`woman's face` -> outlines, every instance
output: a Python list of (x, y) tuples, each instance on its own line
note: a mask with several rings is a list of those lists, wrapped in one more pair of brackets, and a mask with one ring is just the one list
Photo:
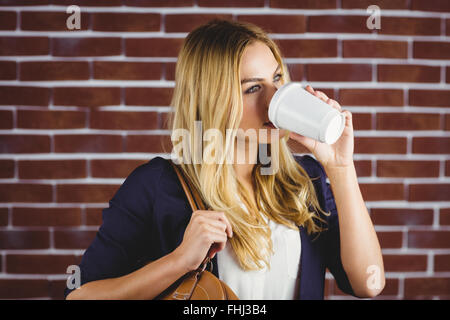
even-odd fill
[[(269, 122), (268, 111), (270, 101), (275, 92), (282, 84), (282, 80), (281, 67), (278, 63), (269, 47), (261, 42), (257, 41), (246, 47), (243, 53), (240, 70), (241, 85), (243, 100), (243, 116), (239, 128), (243, 129), (244, 133), (249, 129), (255, 129), (258, 143), (271, 143), (271, 131), (276, 130), (280, 139), (284, 136), (285, 130), (276, 129), (273, 125), (266, 125)], [(266, 129), (267, 135), (261, 130), (262, 136), (259, 132), (260, 129)]]

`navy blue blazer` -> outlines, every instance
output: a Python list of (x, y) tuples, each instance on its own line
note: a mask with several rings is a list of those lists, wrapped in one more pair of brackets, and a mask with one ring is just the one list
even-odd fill
[[(181, 243), (192, 212), (183, 190), (175, 172), (168, 161), (161, 157), (157, 157), (136, 168), (127, 178), (109, 202), (109, 207), (104, 209), (102, 213), (103, 221), (93, 241), (84, 253), (80, 264), (81, 284), (102, 279), (118, 277), (128, 274), (142, 267), (147, 263), (170, 253)], [(330, 216), (321, 215), (328, 223), (328, 230), (321, 233), (319, 237), (307, 234), (306, 229), (299, 227), (301, 239), (300, 289), (299, 299), (323, 299), (326, 267), (333, 274), (338, 286), (343, 292), (354, 295), (353, 291), (342, 265), (340, 254), (340, 242), (338, 216), (334, 199), (323, 168), (320, 163), (308, 155), (294, 157), (298, 163), (306, 170), (314, 185), (322, 209), (332, 212)], [(216, 255), (213, 259), (213, 274), (219, 275)], [(65, 297), (70, 293), (70, 289), (66, 288), (64, 293)]]

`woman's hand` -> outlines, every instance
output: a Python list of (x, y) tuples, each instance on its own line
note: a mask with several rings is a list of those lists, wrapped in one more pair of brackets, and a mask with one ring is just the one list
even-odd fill
[(227, 237), (232, 237), (232, 229), (231, 225), (223, 212), (208, 210), (195, 210), (192, 215), (189, 223), (184, 234), (183, 241), (175, 250), (182, 260), (184, 265), (188, 268), (187, 272), (198, 268), (205, 258), (208, 253), (209, 258), (213, 258), (217, 252), (225, 248)]
[(345, 167), (353, 165), (354, 137), (353, 133), (352, 116), (351, 112), (346, 110), (344, 112), (337, 101), (330, 99), (321, 91), (316, 91), (309, 85), (305, 88), (308, 92), (316, 96), (340, 112), (344, 113), (346, 117), (346, 121), (344, 130), (340, 138), (332, 145), (320, 142), (311, 138), (300, 135), (291, 131), (289, 137), (305, 146), (325, 168), (330, 168)]

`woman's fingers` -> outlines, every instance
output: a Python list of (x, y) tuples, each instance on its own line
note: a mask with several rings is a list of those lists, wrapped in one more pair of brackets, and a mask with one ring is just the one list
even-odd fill
[(215, 220), (219, 221), (225, 224), (226, 226), (225, 230), (229, 237), (231, 238), (233, 234), (231, 224), (227, 218), (224, 212), (212, 211), (206, 211), (205, 216), (205, 217), (214, 219)]

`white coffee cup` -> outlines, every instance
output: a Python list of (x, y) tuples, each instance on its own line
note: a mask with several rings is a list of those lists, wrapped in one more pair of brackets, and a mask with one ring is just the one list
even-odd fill
[(339, 139), (345, 127), (345, 115), (312, 94), (303, 89), (299, 83), (293, 82), (289, 82), (278, 89), (273, 96), (270, 103), (268, 113), (269, 119), (276, 128), (288, 130), (314, 139), (329, 144), (333, 144)]

